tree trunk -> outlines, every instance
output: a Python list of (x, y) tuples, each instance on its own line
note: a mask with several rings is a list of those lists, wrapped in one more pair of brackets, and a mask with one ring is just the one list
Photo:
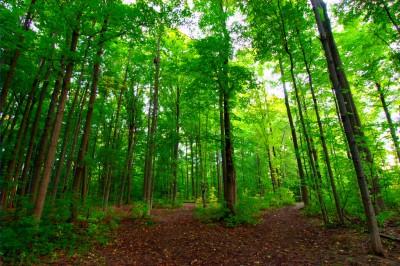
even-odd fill
[(355, 115), (353, 110), (348, 110), (345, 101), (347, 100), (344, 94), (348, 94), (350, 90), (337, 47), (332, 33), (331, 26), (325, 3), (321, 0), (311, 0), (312, 5), (318, 28), (320, 34), (320, 38), (325, 54), (330, 78), (334, 88), (342, 119), (354, 166), (356, 173), (368, 226), (370, 234), (372, 248), (374, 252), (379, 255), (384, 255), (384, 251), (379, 234), (379, 229), (370, 197), (366, 180), (366, 177), (362, 166), (360, 153), (359, 150), (359, 144), (356, 140), (354, 128), (356, 125), (351, 117)]
[[(57, 145), (57, 143), (59, 136), (66, 103), (72, 75), (74, 65), (74, 61), (72, 58), (68, 58), (68, 63), (66, 67), (66, 71), (63, 80), (62, 91), (59, 100), (52, 133), (50, 139), (49, 147), (43, 170), (43, 176), (35, 203), (33, 214), (34, 218), (39, 222), (41, 218), (45, 201), (48, 186), (50, 179), (51, 170), (54, 162)], [(71, 44), (70, 49), (70, 53), (74, 54), (76, 50), (77, 45), (79, 36), (79, 29), (74, 29), (72, 33)], [(77, 17), (80, 18), (80, 15)]]
[(379, 94), (380, 100), (382, 104), (389, 128), (390, 132), (392, 138), (396, 153), (398, 159), (400, 164), (400, 147), (398, 138), (396, 134), (396, 129), (394, 124), (393, 123), (390, 112), (389, 111), (388, 106), (386, 102), (384, 94), (382, 89), (380, 83), (376, 82), (376, 87)]
[(65, 56), (62, 56), (60, 63), (60, 68), (58, 72), (51, 98), (50, 104), (48, 110), (43, 131), (39, 142), (38, 149), (35, 160), (33, 164), (30, 191), (33, 203), (36, 201), (37, 193), (42, 174), (42, 165), (45, 159), (46, 154), (48, 149), (49, 140), (49, 136), (51, 132), (55, 113), (55, 109), (57, 105), (57, 99), (59, 95), (62, 84), (62, 80), (64, 75), (65, 65)]
[(100, 66), (102, 58), (103, 52), (104, 41), (104, 36), (107, 30), (108, 20), (108, 16), (104, 20), (100, 33), (96, 56), (95, 56), (92, 75), (92, 82), (90, 91), (91, 91), (88, 104), (88, 109), (86, 115), (86, 119), (83, 134), (79, 151), (77, 159), (77, 164), (75, 170), (73, 182), (73, 195), (71, 209), (71, 217), (72, 221), (75, 221), (78, 215), (79, 194), (81, 182), (85, 182), (84, 177), (86, 165), (85, 164), (85, 157), (88, 150), (88, 146), (91, 130), (91, 122), (94, 109), (94, 105), (97, 94), (97, 90), (100, 73)]
[[(11, 59), (11, 61), (4, 81), (3, 84), (0, 96), (0, 113), (2, 113), (4, 105), (5, 106), (7, 102), (7, 100), (8, 92), (11, 86), (16, 70), (17, 63), (21, 54), (21, 47), (17, 46)], [(24, 31), (28, 31), (32, 22), (33, 16), (33, 10), (36, 0), (31, 0), (29, 7), (24, 20), (23, 29)], [(24, 41), (24, 37), (20, 37), (19, 40), (19, 46), (20, 44), (21, 46)]]
[(322, 124), (321, 120), (317, 101), (314, 89), (312, 75), (310, 69), (309, 64), (307, 60), (304, 47), (301, 38), (299, 30), (296, 25), (296, 31), (299, 41), (306, 70), (308, 76), (308, 80), (313, 102), (313, 105), (317, 120), (318, 127), (319, 131), (320, 139), (322, 145), (325, 162), (334, 199), (336, 211), (337, 212), (338, 220), (340, 224), (344, 224), (344, 215), (342, 209), (340, 205), (340, 200), (339, 196), (337, 192), (335, 181), (331, 165), (330, 158), (326, 143), (325, 135)]
[(329, 223), (327, 212), (322, 195), (322, 188), (321, 190), (322, 179), (318, 162), (318, 157), (312, 139), (309, 134), (306, 126), (301, 105), (299, 93), (295, 76), (294, 71), (294, 62), (292, 53), (289, 47), (285, 25), (285, 23), (280, 4), (280, 0), (278, 0), (279, 13), (281, 20), (281, 24), (283, 47), (289, 58), (290, 64), (290, 73), (295, 94), (295, 98), (297, 103), (298, 111), (300, 122), (306, 143), (308, 153), (310, 161), (310, 165), (312, 170), (315, 182), (315, 186), (323, 220), (325, 224)]
[(284, 91), (285, 104), (288, 118), (291, 131), (293, 146), (294, 146), (295, 154), (298, 170), (300, 180), (301, 192), (302, 201), (303, 201), (305, 206), (307, 206), (309, 202), (308, 199), (308, 191), (306, 183), (306, 179), (305, 176), (301, 159), (299, 146), (298, 143), (296, 131), (290, 107), (288, 93), (287, 94), (286, 84), (284, 78), (284, 71), (281, 59), (280, 58), (279, 62), (281, 77), (282, 84)]
[(33, 107), (35, 103), (35, 98), (36, 90), (38, 86), (40, 81), (40, 77), (45, 67), (45, 59), (41, 59), (40, 65), (38, 70), (32, 83), (31, 88), (25, 106), (23, 114), (18, 130), (16, 139), (15, 144), (12, 151), (12, 156), (8, 163), (6, 173), (4, 177), (5, 185), (2, 194), (2, 206), (5, 208), (7, 205), (8, 200), (12, 204), (13, 201), (12, 196), (8, 199), (8, 196), (11, 191), (9, 190), (18, 185), (14, 183), (16, 182), (19, 175), (19, 170), (18, 165), (22, 155), (23, 151), (23, 142), (29, 122), (29, 118), (32, 112)]
[(27, 151), (25, 157), (23, 169), (20, 179), (22, 184), (18, 189), (19, 191), (18, 195), (24, 196), (27, 192), (27, 185), (28, 173), (35, 144), (36, 136), (38, 131), (40, 119), (42, 111), (43, 105), (47, 90), (48, 86), (50, 82), (51, 67), (49, 66), (44, 77), (44, 81), (41, 89), (38, 101), (38, 105), (36, 111), (33, 123), (30, 130), (31, 133)]
[(83, 97), (82, 95), (79, 105), (78, 103), (79, 108), (75, 124), (72, 142), (70, 146), (70, 149), (68, 153), (68, 159), (65, 168), (65, 173), (63, 179), (62, 189), (62, 193), (66, 193), (67, 187), (68, 179), (72, 170), (72, 164), (76, 165), (75, 149), (76, 149), (80, 132), (84, 106), (85, 106), (89, 90), (90, 84), (88, 81), (84, 88)]
[[(54, 178), (52, 193), (52, 201), (54, 202), (56, 198), (58, 187), (59, 182), (63, 168), (66, 154), (67, 154), (67, 147), (70, 140), (70, 134), (72, 129), (75, 111), (78, 101), (82, 83), (84, 76), (86, 59), (87, 57), (88, 51), (90, 47), (90, 39), (89, 39), (83, 58), (80, 71), (81, 71), (80, 75), (77, 82), (77, 86), (68, 114), (66, 121), (66, 126), (65, 126), (63, 138), (61, 150), (57, 164), (56, 170)], [(86, 91), (85, 89), (81, 97), (85, 97)]]
[(224, 102), (223, 100), (224, 106), (224, 122), (225, 144), (226, 168), (226, 188), (225, 199), (228, 209), (233, 213), (235, 212), (234, 208), (236, 203), (236, 175), (233, 160), (233, 147), (231, 137), (230, 109), (229, 104), (229, 93), (226, 91), (224, 91), (223, 95)]
[(177, 193), (177, 180), (178, 160), (178, 153), (180, 137), (179, 136), (179, 132), (180, 104), (180, 90), (178, 86), (176, 89), (176, 106), (175, 121), (176, 125), (175, 126), (173, 154), (173, 159), (172, 157), (173, 162), (172, 167), (173, 180), (172, 187), (173, 191), (172, 192), (172, 200), (173, 206), (175, 206)]
[(148, 133), (147, 154), (147, 164), (145, 165), (144, 188), (144, 200), (147, 205), (149, 213), (152, 207), (153, 178), (153, 167), (155, 147), (155, 136), (157, 127), (158, 113), (158, 94), (159, 90), (160, 68), (160, 52), (161, 32), (160, 32), (157, 40), (156, 55), (154, 59), (155, 72), (154, 79), (153, 101), (153, 105), (150, 124), (150, 129)]

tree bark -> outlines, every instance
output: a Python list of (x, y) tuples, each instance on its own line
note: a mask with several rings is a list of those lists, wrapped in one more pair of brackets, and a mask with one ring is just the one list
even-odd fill
[[(22, 51), (21, 52), (21, 47), (17, 47), (15, 50), (13, 55), (11, 59), (10, 66), (6, 74), (5, 80), (4, 80), (0, 96), (0, 114), (2, 113), (3, 109), (7, 102), (7, 98), (8, 94), (10, 88), (16, 71), (16, 67), (20, 56)], [(36, 0), (31, 0), (28, 10), (25, 16), (23, 27), (23, 31), (28, 31), (32, 22), (33, 16), (33, 10)], [(20, 36), (19, 41), (19, 45), (20, 45), (24, 42), (24, 38)]]
[(103, 52), (104, 41), (104, 36), (107, 30), (108, 22), (108, 16), (104, 20), (100, 33), (98, 45), (96, 55), (94, 60), (92, 76), (92, 82), (90, 90), (90, 95), (88, 105), (88, 109), (86, 115), (86, 119), (83, 134), (79, 151), (77, 159), (77, 164), (75, 170), (73, 182), (73, 193), (71, 209), (71, 220), (75, 221), (78, 215), (79, 194), (80, 190), (80, 185), (82, 181), (83, 183), (86, 165), (85, 164), (85, 157), (87, 153), (90, 134), (91, 132), (91, 122), (93, 114), (95, 101), (96, 100), (98, 83), (100, 74), (100, 66), (102, 58)]
[(25, 159), (24, 161), (22, 173), (20, 178), (22, 185), (18, 188), (19, 192), (18, 195), (24, 196), (28, 192), (27, 189), (28, 173), (35, 144), (36, 136), (38, 132), (39, 124), (43, 106), (44, 100), (50, 80), (49, 80), (51, 72), (51, 67), (49, 66), (44, 77), (44, 82), (43, 82), (38, 101), (38, 104), (35, 115), (30, 131), (31, 133), (27, 151), (25, 155)]
[(337, 192), (335, 181), (331, 165), (329, 153), (327, 148), (325, 135), (322, 124), (320, 115), (317, 101), (314, 89), (312, 76), (310, 68), (308, 61), (306, 57), (305, 50), (303, 44), (301, 40), (300, 31), (296, 25), (296, 31), (300, 46), (308, 78), (308, 81), (312, 97), (314, 110), (316, 117), (319, 131), (320, 139), (322, 145), (325, 162), (334, 199), (336, 211), (337, 212), (338, 220), (340, 224), (344, 224), (344, 215), (342, 209), (340, 205), (340, 200), (339, 196)]
[(11, 189), (16, 186), (15, 182), (17, 181), (19, 174), (19, 170), (18, 165), (22, 155), (23, 151), (21, 151), (22, 146), (23, 142), (29, 122), (29, 118), (32, 112), (33, 107), (35, 103), (35, 98), (36, 90), (38, 86), (40, 81), (40, 77), (45, 67), (46, 60), (41, 59), (40, 65), (32, 83), (31, 88), (25, 106), (22, 118), (19, 126), (15, 143), (13, 147), (11, 159), (8, 161), (7, 170), (5, 176), (4, 175), (5, 186), (2, 193), (2, 204), (3, 208), (7, 207), (8, 199), (11, 205), (13, 201), (12, 196), (12, 192), (10, 198), (7, 196), (10, 195)]
[(305, 175), (301, 159), (297, 136), (295, 127), (290, 107), (288, 93), (287, 94), (286, 84), (284, 78), (284, 71), (281, 59), (279, 59), (279, 64), (281, 75), (281, 80), (284, 92), (285, 104), (288, 118), (291, 131), (293, 145), (294, 147), (295, 154), (298, 170), (300, 180), (301, 192), (302, 201), (303, 201), (305, 206), (309, 205), (308, 196), (308, 190), (307, 188)]
[(180, 124), (179, 126), (180, 110), (180, 90), (178, 86), (176, 89), (175, 118), (175, 124), (176, 122), (175, 128), (174, 139), (173, 156), (172, 173), (173, 177), (172, 188), (173, 189), (172, 194), (172, 200), (173, 206), (175, 206), (177, 193), (177, 180), (178, 160), (179, 143), (180, 139), (179, 134), (179, 130)]
[[(66, 153), (67, 155), (67, 147), (70, 140), (70, 136), (73, 124), (74, 116), (78, 102), (80, 92), (82, 83), (84, 76), (86, 59), (87, 57), (88, 51), (90, 47), (90, 39), (89, 39), (85, 50), (80, 69), (80, 75), (78, 79), (77, 84), (76, 90), (73, 97), (72, 103), (70, 107), (66, 121), (66, 126), (65, 126), (63, 138), (61, 150), (55, 173), (52, 191), (52, 201), (55, 201), (58, 190), (58, 186), (61, 175), (63, 169)], [(84, 91), (81, 97), (85, 97), (86, 91)]]
[(297, 104), (301, 127), (303, 132), (306, 143), (310, 164), (314, 178), (316, 191), (320, 207), (323, 220), (325, 224), (329, 223), (327, 212), (322, 195), (322, 188), (321, 190), (322, 179), (318, 162), (318, 157), (312, 139), (309, 134), (306, 126), (303, 114), (296, 78), (294, 72), (294, 62), (292, 53), (289, 47), (285, 25), (285, 23), (280, 4), (280, 0), (278, 0), (279, 17), (280, 15), (283, 46), (284, 50), (289, 57), (290, 65), (290, 74), (295, 94), (295, 97)]
[(392, 138), (396, 153), (399, 162), (400, 164), (400, 147), (398, 138), (396, 133), (396, 129), (390, 114), (382, 88), (380, 84), (381, 83), (376, 82), (376, 87), (379, 94), (379, 97), (382, 104), (387, 121), (390, 132)]
[(153, 167), (155, 147), (155, 136), (157, 127), (158, 113), (158, 98), (159, 90), (160, 68), (160, 53), (161, 31), (157, 39), (156, 55), (154, 59), (155, 72), (154, 77), (154, 81), (153, 100), (152, 98), (153, 105), (150, 124), (150, 129), (148, 133), (147, 154), (147, 164), (145, 164), (144, 189), (144, 200), (147, 205), (149, 213), (152, 207), (153, 177)]
[(60, 68), (58, 72), (51, 98), (50, 104), (48, 110), (45, 122), (45, 125), (40, 138), (38, 149), (35, 160), (33, 164), (30, 190), (32, 201), (35, 202), (36, 200), (39, 184), (41, 180), (42, 167), (48, 148), (49, 140), (49, 136), (51, 132), (53, 123), (55, 110), (57, 103), (57, 99), (59, 95), (62, 84), (62, 80), (64, 75), (65, 65), (65, 56), (63, 55), (60, 62)]
[(379, 229), (370, 197), (366, 180), (366, 177), (362, 166), (360, 153), (359, 150), (359, 144), (356, 140), (356, 137), (354, 127), (358, 126), (351, 117), (355, 115), (353, 110), (348, 110), (345, 102), (348, 101), (344, 94), (348, 94), (350, 90), (337, 47), (332, 33), (331, 26), (325, 3), (321, 0), (311, 0), (311, 2), (316, 20), (320, 36), (320, 40), (325, 53), (329, 75), (334, 88), (345, 131), (357, 177), (358, 184), (359, 186), (371, 240), (371, 245), (374, 252), (379, 255), (384, 255), (384, 251), (379, 234)]
[[(75, 63), (73, 59), (69, 57), (68, 62), (66, 67), (66, 71), (63, 80), (62, 91), (59, 100), (52, 133), (50, 139), (49, 147), (43, 170), (43, 175), (41, 183), (39, 188), (38, 195), (36, 199), (33, 214), (34, 218), (39, 222), (41, 218), (47, 192), (48, 185), (50, 180), (50, 176), (52, 167), (55, 157), (57, 143), (59, 136), (66, 103), (72, 75), (74, 64)], [(73, 55), (75, 53), (78, 41), (79, 35), (79, 29), (75, 28), (72, 33), (70, 51)], [(78, 15), (78, 22), (81, 16)]]
[(225, 194), (225, 199), (228, 209), (233, 213), (235, 212), (234, 208), (236, 203), (236, 175), (233, 160), (233, 148), (231, 136), (230, 108), (229, 105), (229, 93), (225, 90), (223, 96), (224, 102), (224, 122), (225, 144), (226, 168), (226, 188), (227, 190)]

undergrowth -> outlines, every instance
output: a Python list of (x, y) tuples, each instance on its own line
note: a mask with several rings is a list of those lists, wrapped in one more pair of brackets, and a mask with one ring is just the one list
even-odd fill
[(234, 227), (247, 224), (250, 225), (254, 225), (260, 222), (263, 211), (267, 209), (290, 205), (294, 203), (294, 198), (293, 194), (289, 189), (281, 188), (274, 193), (263, 196), (249, 196), (245, 194), (241, 196), (236, 205), (234, 215), (223, 205), (212, 200), (215, 198), (211, 194), (208, 206), (204, 208), (199, 204), (197, 204), (194, 214), (195, 218), (204, 223), (222, 223), (228, 227)]
[[(79, 215), (76, 221), (70, 222), (70, 214), (68, 206), (65, 202), (61, 202), (46, 213), (39, 225), (31, 216), (27, 215), (30, 211), (29, 206), (15, 211), (8, 210), (0, 212), (0, 262), (12, 265), (27, 265), (45, 262), (53, 263), (62, 254), (69, 256), (85, 253), (92, 245), (96, 244), (105, 245), (108, 241), (111, 235), (110, 233), (118, 227), (121, 219), (127, 216), (127, 212), (114, 208), (109, 208), (106, 212), (99, 208), (86, 209), (80, 212), (85, 215)], [(134, 218), (142, 218), (147, 212), (142, 205), (135, 204), (131, 211)]]

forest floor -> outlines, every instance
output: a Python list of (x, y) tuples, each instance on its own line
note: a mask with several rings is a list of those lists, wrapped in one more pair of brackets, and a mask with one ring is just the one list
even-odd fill
[(58, 262), (57, 265), (163, 265), (400, 265), (400, 245), (393, 242), (385, 242), (385, 246), (388, 251), (388, 258), (381, 258), (369, 254), (367, 234), (348, 228), (325, 229), (318, 219), (307, 217), (301, 212), (299, 204), (265, 212), (262, 222), (254, 226), (241, 226), (234, 228), (227, 228), (218, 224), (203, 224), (193, 218), (193, 204), (185, 204), (181, 209), (156, 209), (152, 211), (152, 223), (130, 219), (123, 220), (120, 226), (116, 231), (112, 241), (107, 246), (97, 246), (85, 255)]

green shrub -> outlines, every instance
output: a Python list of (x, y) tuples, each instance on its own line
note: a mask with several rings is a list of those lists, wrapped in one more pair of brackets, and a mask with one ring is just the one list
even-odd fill
[(142, 202), (136, 202), (133, 206), (131, 210), (131, 217), (135, 219), (139, 219), (146, 218), (148, 213), (148, 207), (146, 203)]
[(230, 211), (219, 205), (217, 206), (211, 206), (207, 208), (197, 207), (194, 212), (194, 217), (204, 223), (213, 223), (222, 221), (227, 215)]
[(208, 206), (207, 208), (197, 207), (194, 214), (197, 219), (204, 223), (211, 223), (222, 222), (228, 227), (233, 227), (244, 224), (249, 224), (253, 225), (258, 223), (263, 210), (268, 208), (268, 204), (264, 200), (262, 197), (248, 197), (247, 195), (243, 195), (239, 200), (235, 207), (235, 214), (231, 214), (229, 210), (219, 204), (215, 205), (215, 204)]
[(294, 199), (294, 195), (292, 191), (286, 188), (282, 187), (277, 189), (275, 193), (269, 193), (269, 194), (265, 196), (265, 200), (269, 207), (280, 207), (294, 204), (295, 200)]
[(153, 208), (162, 209), (168, 209), (179, 208), (183, 205), (183, 201), (181, 198), (177, 198), (174, 204), (173, 204), (171, 200), (167, 199), (157, 198), (153, 200)]
[(381, 212), (377, 215), (377, 219), (379, 226), (383, 226), (386, 221), (390, 220), (397, 215), (396, 214), (396, 213), (392, 211), (384, 211), (382, 212)]
[(65, 206), (61, 205), (60, 211), (56, 205), (51, 211), (47, 211), (38, 225), (31, 216), (27, 216), (24, 209), (20, 212), (16, 213), (4, 212), (0, 213), (0, 255), (3, 259), (5, 263), (26, 265), (27, 264), (37, 263), (39, 257), (54, 258), (54, 252), (58, 250), (65, 250), (67, 254), (71, 254), (79, 253), (86, 250), (95, 242), (103, 244), (107, 243), (109, 233), (117, 227), (121, 216), (118, 213), (95, 210), (89, 215), (85, 216), (80, 215), (75, 223), (69, 222), (69, 207), (65, 211)]
[(243, 224), (249, 224), (254, 225), (258, 223), (260, 219), (259, 219), (262, 213), (262, 211), (268, 207), (263, 198), (258, 196), (259, 197), (244, 197), (239, 200), (235, 207), (235, 214), (229, 216), (225, 218), (225, 222), (226, 226), (230, 227), (234, 227)]

